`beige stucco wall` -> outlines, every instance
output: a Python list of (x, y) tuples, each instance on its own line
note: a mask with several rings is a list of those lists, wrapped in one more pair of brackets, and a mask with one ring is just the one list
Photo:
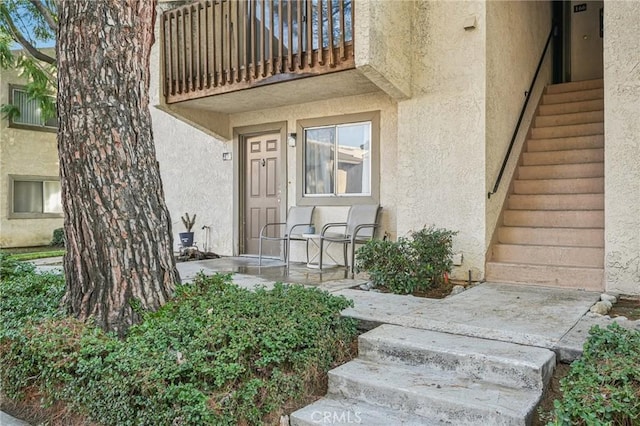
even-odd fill
[[(378, 233), (382, 236), (386, 231), (394, 239), (396, 235), (396, 183), (395, 179), (397, 138), (397, 114), (396, 103), (385, 94), (381, 92), (363, 95), (353, 96), (245, 113), (232, 114), (230, 118), (231, 128), (238, 128), (266, 123), (287, 122), (287, 133), (296, 132), (297, 121), (312, 118), (357, 113), (367, 111), (380, 111), (380, 174), (382, 178), (380, 182), (380, 204), (383, 208), (381, 215), (381, 227)], [(297, 164), (296, 150), (303, 148), (299, 142), (294, 148), (285, 145), (287, 162), (287, 206), (296, 205), (296, 169), (302, 165)], [(341, 222), (346, 220), (348, 207), (330, 206), (317, 206), (314, 215), (314, 222), (318, 228), (327, 222)], [(295, 243), (292, 247), (292, 260), (303, 260), (304, 250), (303, 243)], [(342, 252), (336, 248), (332, 253), (337, 260), (342, 260)]]
[(640, 45), (637, 40), (640, 29), (640, 2), (606, 2), (604, 16), (604, 29), (605, 139), (605, 280), (607, 289), (628, 294), (640, 294), (640, 86)]
[[(492, 190), (508, 147), (524, 101), (540, 57), (551, 28), (551, 1), (491, 1), (487, 3), (486, 14), (487, 25), (486, 34), (486, 53), (487, 57), (486, 86), (486, 193)], [(510, 183), (510, 178), (513, 174), (539, 100), (545, 87), (551, 80), (551, 46), (547, 52), (535, 86), (533, 91), (508, 163), (503, 176), (498, 192), (486, 200), (486, 225), (485, 248), (489, 248)]]
[(354, 35), (355, 45), (355, 60), (357, 69), (394, 99), (405, 99), (411, 96), (411, 69), (410, 65), (412, 45), (408, 42), (411, 38), (411, 23), (414, 1), (365, 0), (357, 2), (354, 9), (356, 26)]
[[(8, 120), (3, 117), (0, 121), (0, 247), (18, 247), (46, 245), (51, 242), (53, 230), (63, 226), (63, 218), (29, 219), (9, 219), (10, 204), (9, 199), (10, 184), (9, 175), (53, 177), (59, 176), (59, 169), (56, 134), (50, 132), (16, 129), (8, 127)], [(8, 84), (20, 85), (25, 84), (16, 71), (3, 69), (0, 73), (0, 104), (9, 103), (9, 95)]]
[[(415, 3), (412, 26), (413, 63), (412, 76), (412, 98), (398, 103), (398, 152), (397, 171), (398, 235), (433, 224), (459, 232), (454, 241), (454, 250), (464, 254), (464, 265), (454, 270), (454, 278), (467, 278), (467, 270), (472, 269), (473, 280), (484, 276), (485, 218), (485, 36), (486, 32), (485, 3), (480, 1), (464, 2), (429, 1)], [(477, 20), (477, 28), (470, 30), (463, 29), (465, 19), (473, 15)]]

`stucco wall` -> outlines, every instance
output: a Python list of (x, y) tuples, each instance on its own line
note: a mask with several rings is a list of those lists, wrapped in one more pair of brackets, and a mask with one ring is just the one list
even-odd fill
[[(150, 62), (152, 80), (150, 84), (150, 105), (157, 159), (160, 165), (161, 174), (166, 201), (171, 217), (175, 249), (179, 243), (178, 233), (186, 231), (180, 219), (185, 212), (197, 214), (197, 220), (193, 230), (199, 248), (209, 250), (222, 255), (232, 255), (233, 225), (232, 215), (233, 195), (233, 164), (229, 161), (222, 161), (222, 152), (231, 151), (231, 142), (219, 140), (212, 136), (191, 126), (169, 114), (154, 107), (160, 103), (159, 70), (160, 51), (158, 42), (153, 47)], [(210, 238), (205, 242), (205, 225), (210, 227)], [(156, 39), (158, 40), (159, 19), (156, 19)]]
[[(412, 98), (398, 104), (398, 156), (397, 167), (398, 235), (432, 224), (460, 232), (454, 240), (454, 250), (464, 254), (464, 265), (454, 270), (454, 278), (467, 278), (467, 270), (472, 269), (473, 280), (484, 276), (485, 222), (485, 41), (486, 27), (484, 2), (459, 2), (432, 1), (416, 2), (413, 12), (412, 44), (414, 48), (412, 59)], [(465, 19), (473, 15), (477, 20), (477, 28), (470, 30), (463, 29)]]
[(411, 38), (411, 23), (413, 7), (413, 1), (366, 0), (357, 2), (354, 9), (355, 15), (355, 60), (357, 69), (365, 75), (379, 87), (395, 99), (405, 99), (411, 96), (411, 69), (410, 65), (412, 45), (408, 42)]
[[(266, 123), (287, 122), (287, 133), (296, 131), (297, 120), (344, 114), (351, 114), (366, 111), (380, 111), (380, 173), (382, 177), (380, 183), (380, 205), (383, 207), (379, 235), (387, 231), (392, 238), (396, 238), (396, 207), (397, 203), (395, 174), (396, 166), (397, 116), (396, 103), (382, 92), (353, 96), (290, 106), (244, 113), (232, 114), (230, 118), (231, 127), (236, 128)], [(287, 169), (287, 206), (296, 205), (296, 169), (302, 165), (297, 164), (296, 150), (303, 148), (298, 142), (295, 147), (286, 147)], [(317, 206), (314, 215), (314, 223), (319, 227), (326, 223), (346, 220), (348, 207), (328, 206)], [(294, 243), (292, 247), (292, 260), (303, 260), (304, 250), (303, 243)], [(342, 259), (342, 251), (331, 251), (337, 261)]]
[[(492, 190), (517, 122), (524, 100), (551, 28), (551, 2), (543, 1), (489, 1), (486, 7), (487, 26), (486, 33), (487, 64), (486, 79), (486, 176), (487, 193)], [(486, 200), (486, 231), (485, 248), (488, 248), (509, 188), (510, 179), (513, 174), (539, 100), (544, 89), (551, 79), (551, 46), (547, 53), (532, 94), (498, 192)]]
[[(59, 168), (56, 137), (56, 133), (9, 128), (7, 119), (3, 117), (0, 121), (0, 247), (19, 247), (45, 245), (51, 242), (53, 230), (63, 226), (63, 218), (29, 219), (9, 219), (9, 196), (10, 184), (9, 175), (55, 177), (59, 176)], [(0, 75), (0, 104), (5, 104), (9, 102), (8, 84), (21, 85), (25, 83), (15, 71), (1, 70)]]
[(640, 294), (640, 122), (639, 118), (640, 106), (640, 46), (638, 42), (640, 10), (640, 2), (606, 2), (604, 16), (604, 29), (605, 139), (605, 274), (606, 288), (628, 294)]

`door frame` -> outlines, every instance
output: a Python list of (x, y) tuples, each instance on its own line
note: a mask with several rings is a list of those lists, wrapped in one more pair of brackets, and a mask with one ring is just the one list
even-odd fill
[(287, 213), (288, 197), (287, 154), (288, 146), (286, 142), (287, 130), (287, 121), (237, 127), (233, 127), (233, 165), (234, 171), (233, 184), (235, 189), (233, 199), (233, 252), (234, 256), (239, 256), (244, 250), (244, 225), (246, 180), (245, 176), (246, 166), (245, 158), (246, 154), (246, 138), (272, 133), (280, 133), (280, 152), (278, 173), (281, 177), (279, 185), (281, 196), (279, 208), (280, 212), (280, 221), (285, 223)]

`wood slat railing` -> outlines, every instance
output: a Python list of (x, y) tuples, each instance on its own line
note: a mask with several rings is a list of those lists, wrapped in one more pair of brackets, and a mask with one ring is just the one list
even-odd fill
[(352, 0), (202, 0), (164, 12), (161, 21), (161, 28), (164, 80), (164, 93), (168, 103), (208, 96), (303, 77), (338, 71), (355, 67), (353, 51), (354, 13)]

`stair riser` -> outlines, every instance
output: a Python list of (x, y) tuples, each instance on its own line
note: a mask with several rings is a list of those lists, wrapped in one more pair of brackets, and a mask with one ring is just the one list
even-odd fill
[(513, 227), (501, 227), (498, 232), (498, 241), (503, 244), (539, 245), (556, 246), (597, 247), (601, 248), (604, 247), (604, 231), (600, 229), (535, 228)]
[(384, 365), (391, 364), (416, 366), (436, 368), (448, 371), (454, 371), (460, 375), (501, 385), (515, 387), (521, 387), (529, 389), (536, 389), (542, 391), (545, 379), (539, 370), (535, 370), (526, 365), (517, 365), (501, 363), (496, 360), (477, 355), (471, 355), (467, 352), (456, 353), (451, 351), (447, 352), (438, 351), (437, 349), (402, 347), (395, 343), (390, 344), (382, 341), (373, 342), (361, 336), (358, 346), (358, 358)]
[(580, 178), (595, 178), (604, 176), (604, 163), (585, 163), (583, 164), (551, 165), (529, 166), (520, 166), (518, 169), (518, 178), (522, 180), (541, 179), (557, 179)]
[(534, 139), (544, 139), (557, 138), (572, 137), (593, 135), (602, 134), (604, 133), (604, 122), (594, 123), (572, 125), (566, 126), (538, 127), (531, 129), (531, 137)]
[(558, 151), (542, 152), (528, 152), (523, 154), (523, 165), (549, 165), (572, 164), (576, 164), (600, 162), (604, 162), (604, 149), (583, 149), (581, 150)]
[(539, 106), (538, 112), (540, 116), (575, 113), (594, 111), (600, 111), (604, 109), (604, 99), (594, 99), (592, 100), (552, 104), (542, 105)]
[(603, 79), (596, 79), (594, 80), (588, 80), (582, 81), (557, 84), (549, 86), (545, 89), (547, 94), (554, 94), (561, 93), (594, 89), (603, 88), (604, 84)]
[(541, 127), (560, 126), (581, 124), (603, 122), (604, 120), (604, 111), (600, 110), (601, 111), (591, 111), (579, 113), (573, 113), (542, 116), (537, 116), (535, 120), (535, 127)]
[(509, 196), (508, 204), (509, 209), (516, 210), (600, 210), (604, 209), (604, 195), (600, 194), (581, 194), (559, 195), (513, 195)]
[(604, 147), (604, 135), (590, 135), (588, 136), (583, 136), (568, 138), (542, 139), (529, 139), (527, 143), (528, 152), (549, 151), (561, 151), (579, 149), (595, 149)]
[(600, 268), (604, 266), (604, 250), (600, 248), (578, 247), (527, 246), (525, 245), (505, 245), (499, 244), (494, 246), (492, 251), (493, 255), (492, 261), (497, 262), (516, 263), (540, 265), (570, 266)]
[(604, 178), (582, 178), (580, 179), (560, 179), (538, 180), (518, 180), (514, 181), (514, 194), (569, 194), (592, 193), (604, 193)]
[(486, 266), (486, 280), (492, 282), (519, 283), (526, 285), (537, 285), (576, 289), (582, 289), (588, 291), (599, 291), (603, 290), (603, 283), (604, 273), (602, 269), (588, 268), (568, 268), (548, 266), (542, 266), (488, 262)]
[(563, 103), (584, 101), (588, 100), (603, 99), (604, 97), (604, 91), (602, 87), (598, 89), (594, 89), (570, 92), (561, 93), (555, 94), (547, 94), (543, 96), (543, 105), (547, 105)]
[(523, 211), (507, 210), (504, 214), (504, 224), (507, 226), (530, 227), (561, 228), (604, 228), (604, 211)]
[(329, 371), (329, 395), (335, 398), (343, 397), (361, 400), (372, 405), (394, 408), (433, 420), (439, 419), (444, 422), (460, 425), (495, 424), (508, 425), (522, 425), (528, 423), (534, 408), (532, 406), (527, 418), (508, 417), (505, 413), (497, 413), (490, 407), (485, 409), (478, 407), (472, 407), (468, 405), (426, 397), (421, 394), (415, 394), (407, 390), (390, 387), (372, 385), (336, 375), (333, 371)]

